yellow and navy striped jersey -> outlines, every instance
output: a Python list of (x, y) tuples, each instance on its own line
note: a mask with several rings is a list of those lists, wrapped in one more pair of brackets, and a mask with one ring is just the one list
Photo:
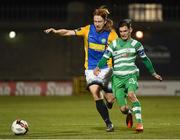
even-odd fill
[[(108, 31), (97, 32), (95, 26), (92, 24), (84, 27), (82, 27), (76, 30), (76, 35), (78, 36), (82, 36), (84, 37), (84, 41), (85, 57), (85, 65), (84, 63), (85, 69), (94, 69), (97, 65), (99, 61), (102, 57), (105, 51), (108, 44), (109, 44), (118, 37), (115, 31), (114, 30)], [(107, 65), (103, 67), (105, 68), (108, 67)]]

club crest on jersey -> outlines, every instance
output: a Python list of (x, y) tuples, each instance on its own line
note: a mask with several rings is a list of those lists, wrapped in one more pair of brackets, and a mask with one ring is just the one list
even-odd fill
[(102, 38), (101, 41), (104, 45), (106, 43), (106, 39), (104, 38)]

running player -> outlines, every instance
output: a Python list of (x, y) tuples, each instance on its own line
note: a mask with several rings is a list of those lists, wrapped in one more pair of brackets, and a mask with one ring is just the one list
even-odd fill
[[(110, 82), (109, 77), (111, 77), (111, 68), (109, 68), (107, 64), (103, 65), (101, 73), (97, 76), (96, 77), (93, 73), (93, 69), (97, 66), (97, 64), (103, 55), (106, 49), (106, 46), (111, 42), (118, 37), (114, 29), (113, 28), (113, 21), (108, 17), (109, 13), (108, 9), (102, 7), (95, 10), (93, 14), (93, 24), (88, 25), (75, 30), (61, 29), (55, 30), (57, 29), (51, 28), (47, 29), (46, 28), (45, 33), (53, 33), (58, 34), (61, 36), (83, 36), (84, 40), (85, 60), (85, 74), (87, 85), (87, 86), (93, 97), (96, 104), (97, 111), (99, 112), (105, 123), (107, 127), (106, 130), (108, 132), (114, 131), (114, 128), (112, 123), (110, 119), (107, 107), (112, 108), (112, 102), (113, 104), (115, 98), (114, 97), (108, 86), (109, 80)], [(105, 93), (104, 95), (106, 98), (108, 102), (107, 106), (105, 104), (101, 92), (102, 88)]]
[(94, 70), (94, 74), (97, 75), (101, 72), (101, 68), (105, 65), (107, 60), (110, 58), (114, 59), (113, 60), (113, 66), (112, 85), (113, 93), (116, 99), (118, 104), (120, 107), (121, 112), (126, 114), (129, 110), (127, 106), (126, 97), (127, 95), (128, 97), (132, 103), (132, 110), (135, 116), (137, 124), (136, 127), (136, 131), (143, 131), (143, 126), (141, 114), (141, 105), (138, 99), (137, 98), (135, 93), (138, 87), (138, 82), (139, 70), (135, 64), (136, 56), (139, 55), (148, 70), (156, 79), (161, 81), (162, 77), (156, 73), (150, 60), (146, 55), (144, 51), (143, 45), (138, 41), (132, 38), (131, 37), (132, 28), (131, 25), (131, 20), (126, 19), (119, 23), (118, 28), (120, 37), (112, 42), (108, 47), (102, 58), (99, 62), (97, 66)]

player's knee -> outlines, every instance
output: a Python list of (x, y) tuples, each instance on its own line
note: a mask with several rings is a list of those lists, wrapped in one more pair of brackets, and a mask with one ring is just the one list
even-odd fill
[(131, 91), (128, 93), (128, 97), (132, 102), (137, 101), (137, 98), (133, 91), (131, 93)]
[(123, 114), (128, 114), (129, 110), (130, 109), (128, 109), (124, 106), (125, 107), (121, 107), (120, 110)]
[(115, 99), (115, 98), (112, 93), (105, 93), (105, 97), (106, 99), (109, 103), (113, 103)]
[(103, 96), (101, 92), (100, 91), (100, 87), (98, 86), (91, 86), (90, 89), (90, 91), (95, 101), (98, 100), (103, 99)]
[(115, 99), (116, 98), (110, 98), (112, 99), (108, 99), (106, 100), (110, 103), (114, 103)]

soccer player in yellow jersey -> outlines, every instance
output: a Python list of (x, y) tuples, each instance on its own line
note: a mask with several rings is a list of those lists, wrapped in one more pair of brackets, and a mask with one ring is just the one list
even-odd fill
[(111, 109), (112, 105), (113, 104), (107, 104), (107, 106), (105, 104), (101, 93), (102, 89), (104, 91), (104, 95), (107, 100), (109, 103), (113, 103), (115, 98), (114, 97), (111, 90), (108, 85), (110, 80), (111, 74), (111, 69), (106, 63), (105, 65), (102, 69), (101, 73), (97, 76), (93, 75), (93, 70), (97, 65), (99, 61), (102, 57), (106, 49), (107, 45), (118, 37), (114, 29), (113, 28), (113, 22), (112, 20), (108, 18), (109, 13), (108, 9), (102, 7), (95, 10), (93, 14), (93, 24), (90, 24), (80, 28), (72, 30), (64, 29), (59, 29), (57, 30), (53, 28), (46, 29), (44, 33), (53, 33), (58, 34), (61, 36), (83, 36), (84, 40), (85, 60), (85, 65), (84, 63), (85, 70), (85, 74), (87, 85), (87, 86), (93, 97), (96, 104), (96, 106), (97, 110), (103, 119), (105, 123), (107, 128), (106, 131), (109, 132), (115, 131), (112, 123), (110, 119), (107, 107)]

